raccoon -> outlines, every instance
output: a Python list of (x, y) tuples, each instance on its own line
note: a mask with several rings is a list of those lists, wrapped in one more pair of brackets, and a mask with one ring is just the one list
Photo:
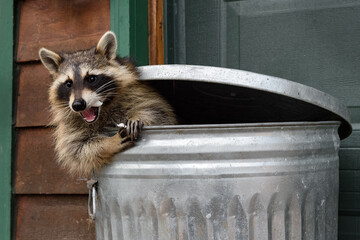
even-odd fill
[[(125, 150), (132, 146), (139, 135), (143, 126), (156, 125), (170, 125), (178, 123), (172, 107), (152, 88), (145, 83), (138, 81), (138, 73), (133, 63), (128, 58), (121, 58), (116, 55), (117, 43), (115, 34), (110, 31), (104, 34), (95, 47), (71, 53), (56, 53), (45, 48), (39, 50), (40, 60), (49, 71), (53, 81), (49, 89), (49, 97), (51, 116), (51, 125), (55, 126), (54, 134), (55, 140), (55, 150), (58, 162), (73, 175), (87, 177), (92, 173), (108, 163), (114, 154)], [(125, 123), (124, 127), (112, 135), (111, 131), (115, 129), (117, 123)]]

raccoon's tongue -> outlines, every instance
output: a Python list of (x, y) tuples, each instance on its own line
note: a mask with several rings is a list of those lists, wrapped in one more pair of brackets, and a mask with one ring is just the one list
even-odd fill
[(97, 108), (93, 107), (90, 108), (86, 110), (81, 112), (81, 115), (84, 117), (87, 122), (91, 122), (95, 120), (97, 116)]

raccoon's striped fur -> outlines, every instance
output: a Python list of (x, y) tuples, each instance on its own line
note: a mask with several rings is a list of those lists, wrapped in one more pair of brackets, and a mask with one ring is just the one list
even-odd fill
[[(144, 83), (137, 81), (138, 77), (135, 67), (128, 59), (116, 57), (116, 36), (111, 32), (106, 32), (95, 47), (87, 50), (70, 53), (56, 53), (44, 48), (40, 49), (39, 53), (41, 61), (51, 74), (53, 82), (49, 90), (49, 98), (52, 117), (51, 124), (55, 126), (55, 146), (58, 162), (72, 174), (79, 176), (87, 176), (109, 162), (113, 155), (126, 149), (132, 145), (143, 125), (163, 125), (176, 124), (176, 118), (170, 105), (153, 89)], [(109, 130), (114, 129), (115, 123), (126, 123), (127, 128), (109, 137)]]

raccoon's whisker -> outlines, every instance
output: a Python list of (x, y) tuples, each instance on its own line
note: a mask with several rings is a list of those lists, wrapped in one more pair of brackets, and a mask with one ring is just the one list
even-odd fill
[(68, 105), (68, 103), (66, 102), (59, 102), (61, 103), (56, 103), (56, 105)]
[(60, 107), (68, 108), (69, 106), (66, 104), (64, 104), (62, 105), (59, 104), (55, 106)]
[(98, 94), (102, 94), (101, 93), (110, 91), (115, 90), (119, 87), (114, 87), (109, 85), (105, 87), (111, 87), (109, 88), (104, 88), (99, 91), (95, 92)]
[(101, 95), (112, 91), (118, 89), (116, 88), (109, 88), (111, 89), (107, 89), (97, 94)]
[(69, 106), (67, 102), (62, 102), (58, 103), (53, 104), (56, 106)]
[(104, 84), (94, 91), (97, 93), (98, 93), (108, 86), (116, 82), (112, 80)]
[(100, 87), (95, 90), (96, 94), (97, 93), (104, 89), (104, 87), (105, 89), (107, 85), (108, 87), (109, 83), (110, 82), (106, 83), (100, 86)]
[(121, 94), (119, 93), (106, 93), (102, 95), (101, 96), (101, 97), (110, 96), (121, 96)]
[(68, 108), (65, 108), (65, 113), (70, 113), (71, 111), (70, 107), (66, 107)]
[(69, 105), (67, 104), (63, 105), (63, 106), (65, 110), (65, 113), (71, 112), (71, 109)]
[(110, 81), (105, 83), (98, 88), (99, 89), (105, 86), (115, 82), (114, 80), (110, 80)]
[(55, 105), (56, 108), (69, 108), (69, 106), (67, 105)]
[(66, 114), (65, 118), (69, 118), (72, 112), (70, 108), (68, 108), (65, 113)]
[(114, 97), (121, 96), (121, 94), (117, 94), (109, 93), (108, 94), (104, 94), (99, 97), (105, 98), (108, 97)]
[(106, 92), (112, 91), (118, 89), (118, 87), (113, 87), (105, 89), (102, 91), (97, 93), (100, 94)]

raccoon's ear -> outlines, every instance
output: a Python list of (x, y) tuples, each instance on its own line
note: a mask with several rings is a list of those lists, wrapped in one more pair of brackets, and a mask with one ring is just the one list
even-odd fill
[(60, 64), (63, 60), (60, 55), (59, 55), (56, 53), (45, 48), (41, 48), (39, 51), (39, 53), (40, 59), (43, 64), (49, 71), (52, 74), (58, 71), (59, 66)]
[(114, 33), (110, 31), (108, 31), (102, 36), (97, 45), (96, 48), (95, 52), (100, 54), (107, 58), (108, 60), (112, 60), (116, 58), (117, 42), (116, 37)]

